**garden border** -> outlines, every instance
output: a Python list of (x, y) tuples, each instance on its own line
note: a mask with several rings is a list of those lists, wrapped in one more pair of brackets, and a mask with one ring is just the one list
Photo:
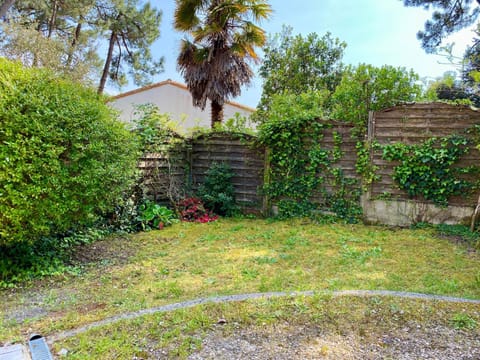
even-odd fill
[(329, 292), (331, 291), (312, 291), (277, 292), (253, 293), (218, 296), (205, 298), (201, 298), (170, 304), (160, 306), (122, 314), (114, 316), (82, 326), (76, 329), (64, 331), (47, 337), (47, 343), (51, 346), (54, 342), (78, 335), (92, 329), (107, 325), (123, 320), (128, 320), (135, 319), (142, 316), (194, 307), (198, 305), (237, 302), (248, 300), (286, 297), (309, 296), (320, 295), (336, 297), (348, 296), (365, 297), (381, 296), (382, 297), (393, 297), (407, 299), (420, 299), (432, 301), (439, 301), (455, 303), (467, 303), (480, 304), (480, 299), (471, 299), (438, 295), (432, 295), (419, 293), (382, 290), (344, 290)]

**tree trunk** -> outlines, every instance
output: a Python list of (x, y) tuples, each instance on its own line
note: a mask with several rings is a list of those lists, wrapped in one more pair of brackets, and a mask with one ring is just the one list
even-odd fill
[(0, 6), (0, 18), (3, 18), (6, 14), (9, 8), (14, 4), (15, 0), (3, 0), (2, 4)]
[(223, 119), (223, 105), (221, 105), (217, 102), (212, 100), (211, 105), (211, 128), (213, 129), (218, 125), (222, 123)]
[(76, 29), (69, 49), (68, 56), (66, 63), (67, 67), (70, 67), (72, 63), (75, 50), (80, 36), (82, 25), (82, 20), (81, 17), (76, 27)]
[(55, 27), (58, 5), (57, 1), (53, 1), (53, 7), (51, 16), (49, 21), (48, 28), (48, 33), (47, 38), (51, 38), (53, 31), (54, 27)]
[(98, 89), (98, 94), (103, 94), (107, 78), (109, 73), (113, 55), (113, 51), (116, 40), (116, 34), (113, 30), (109, 41), (109, 46), (108, 51), (103, 70), (102, 75)]

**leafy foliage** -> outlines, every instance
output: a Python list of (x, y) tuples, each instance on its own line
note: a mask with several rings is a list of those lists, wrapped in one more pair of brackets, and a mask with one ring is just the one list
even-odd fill
[(134, 136), (119, 123), (101, 98), (91, 91), (55, 77), (49, 72), (24, 68), (19, 64), (0, 59), (0, 143), (0, 194), (0, 244), (6, 245), (21, 242), (33, 242), (41, 237), (64, 233), (72, 229), (93, 224), (98, 217), (112, 210), (124, 192), (133, 182), (136, 167), (137, 147)]
[(412, 197), (420, 196), (427, 200), (433, 201), (437, 205), (446, 206), (450, 197), (454, 195), (464, 195), (469, 193), (480, 184), (463, 179), (461, 174), (479, 174), (479, 167), (459, 168), (454, 166), (461, 156), (469, 152), (468, 139), (459, 135), (452, 136), (438, 139), (434, 138), (427, 140), (421, 144), (415, 145), (409, 145), (398, 143), (383, 146), (383, 159), (390, 161), (397, 161), (401, 163), (394, 167), (393, 179), (397, 182), (400, 188), (404, 190)]
[(347, 68), (341, 81), (332, 97), (333, 107), (331, 118), (337, 119), (349, 122), (354, 123), (363, 134), (366, 130), (369, 111), (375, 111), (390, 107), (402, 102), (410, 102), (414, 101), (420, 97), (422, 92), (421, 86), (417, 84), (418, 76), (412, 71), (408, 71), (403, 68), (395, 68), (391, 66), (385, 65), (380, 68), (375, 67), (371, 65), (361, 64), (356, 67), (351, 67)]
[(178, 221), (173, 210), (150, 201), (147, 201), (139, 207), (139, 220), (141, 224), (143, 230), (158, 229), (162, 229), (166, 226), (170, 225)]
[(422, 43), (422, 47), (429, 53), (435, 53), (443, 38), (453, 33), (474, 23), (480, 13), (480, 8), (475, 0), (457, 0), (453, 1), (437, 0), (404, 0), (405, 6), (418, 7), (422, 7), (426, 9), (434, 8), (432, 19), (425, 22), (425, 30), (417, 32), (417, 37)]
[(214, 221), (218, 219), (218, 216), (207, 210), (200, 199), (193, 197), (183, 199), (177, 205), (177, 209), (179, 213), (181, 221), (194, 222), (205, 223)]
[(108, 78), (115, 84), (123, 85), (126, 81), (127, 77), (126, 69), (136, 85), (144, 85), (150, 82), (153, 76), (163, 71), (164, 58), (154, 59), (150, 49), (151, 45), (160, 37), (160, 25), (162, 12), (152, 7), (150, 1), (143, 4), (137, 0), (119, 1), (109, 0), (104, 4), (98, 3), (95, 10), (98, 15), (100, 24), (105, 28), (108, 39), (108, 48), (98, 89), (102, 94)]
[(331, 34), (327, 33), (321, 37), (316, 33), (312, 33), (306, 36), (292, 34), (293, 28), (284, 26), (281, 33), (274, 35), (263, 49), (264, 57), (259, 73), (264, 80), (261, 100), (258, 106), (258, 113), (255, 118), (261, 122), (270, 105), (273, 96), (284, 92), (297, 94), (309, 91), (325, 91), (333, 92), (340, 82), (343, 71), (342, 57), (346, 44), (337, 38), (332, 38)]
[(23, 23), (13, 22), (11, 23), (4, 23), (0, 32), (0, 54), (5, 57), (12, 60), (20, 61), (26, 66), (44, 67), (49, 69), (58, 75), (88, 85), (92, 85), (99, 77), (101, 65), (101, 60), (90, 41), (94, 39), (85, 39), (78, 42), (74, 49), (72, 47), (70, 39), (59, 37), (46, 37), (43, 33), (38, 31), (37, 24), (27, 25)]
[(235, 199), (235, 193), (232, 181), (234, 174), (230, 166), (225, 163), (213, 163), (207, 172), (203, 183), (199, 187), (197, 193), (205, 205), (205, 207), (216, 214), (223, 216), (233, 216), (238, 210)]
[[(349, 210), (358, 209), (357, 199), (359, 194), (351, 191), (351, 184), (344, 178), (342, 173), (331, 166), (342, 157), (340, 146), (342, 141), (340, 135), (334, 133), (334, 149), (326, 149), (321, 146), (324, 130), (332, 126), (327, 122), (319, 121), (323, 113), (322, 105), (328, 96), (328, 91), (312, 91), (297, 95), (293, 94), (285, 94), (273, 96), (267, 119), (261, 124), (259, 131), (259, 141), (269, 149), (269, 158), (270, 166), (264, 190), (267, 195), (277, 202), (280, 217), (305, 216), (320, 205), (312, 203), (311, 199), (314, 193), (320, 193), (324, 199), (323, 208), (335, 212), (342, 217), (354, 221), (355, 215)], [(334, 194), (329, 194), (325, 189), (327, 174), (333, 178), (333, 185), (338, 187), (338, 191)]]
[(89, 84), (100, 79), (97, 90), (102, 93), (108, 80), (115, 85), (124, 85), (129, 79), (139, 86), (151, 81), (152, 76), (163, 70), (163, 58), (154, 59), (150, 47), (160, 34), (161, 11), (157, 10), (148, 2), (144, 4), (137, 0), (83, 0), (81, 1), (15, 1), (6, 15), (5, 21), (0, 24), (0, 54), (9, 58), (21, 61), (27, 66), (48, 68), (61, 75)]
[(75, 232), (68, 232), (59, 236), (43, 237), (32, 244), (21, 242), (4, 246), (0, 245), (0, 288), (14, 288), (19, 283), (42, 277), (69, 274), (78, 274), (81, 270), (69, 261), (71, 249), (75, 246), (91, 243), (107, 236), (110, 232), (108, 229), (94, 227)]

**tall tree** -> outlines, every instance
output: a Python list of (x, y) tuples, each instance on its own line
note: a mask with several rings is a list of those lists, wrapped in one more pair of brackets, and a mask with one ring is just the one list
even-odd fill
[[(138, 85), (143, 85), (149, 82), (152, 76), (163, 70), (163, 58), (154, 60), (150, 48), (160, 34), (161, 11), (152, 8), (149, 2), (141, 7), (140, 0), (16, 0), (8, 13), (8, 21), (0, 24), (0, 55), (23, 61), (26, 66), (47, 67), (52, 69), (57, 73), (84, 82), (97, 82), (98, 92), (103, 93), (107, 80), (120, 85), (124, 84), (129, 77)], [(101, 43), (106, 43), (107, 54), (100, 54), (105, 48)]]
[(177, 60), (179, 68), (192, 95), (194, 106), (204, 109), (208, 98), (211, 102), (211, 123), (212, 129), (218, 123), (222, 123), (224, 102), (231, 97), (240, 95), (242, 86), (249, 83), (254, 75), (249, 65), (249, 61), (258, 59), (255, 48), (264, 45), (266, 40), (265, 31), (255, 24), (268, 17), (271, 13), (271, 6), (264, 0), (178, 0), (175, 12), (174, 26), (178, 30), (185, 33), (188, 38), (182, 41), (181, 50)]
[(345, 72), (341, 82), (336, 89), (332, 97), (334, 106), (332, 116), (333, 118), (355, 124), (359, 129), (366, 130), (369, 111), (373, 111), (396, 105), (403, 102), (410, 102), (420, 99), (422, 92), (422, 87), (417, 84), (419, 77), (412, 71), (408, 71), (404, 68), (396, 68), (391, 66), (385, 65), (379, 68), (371, 65), (361, 64), (356, 67), (349, 67)]
[(405, 6), (416, 7), (422, 7), (426, 9), (434, 8), (432, 19), (426, 22), (424, 31), (419, 31), (417, 34), (418, 39), (422, 41), (422, 47), (429, 53), (435, 53), (443, 38), (461, 29), (471, 25), (476, 21), (480, 13), (480, 0), (403, 0)]
[(82, 27), (93, 8), (94, 0), (80, 0), (74, 1), (57, 0), (53, 1), (17, 0), (7, 15), (9, 20), (0, 24), (0, 55), (13, 59), (22, 61), (26, 66), (45, 67), (49, 68), (59, 75), (68, 77), (74, 80), (92, 84), (97, 76), (100, 64), (96, 49), (96, 43), (99, 34), (90, 27), (86, 29)]
[(108, 78), (121, 86), (126, 80), (125, 64), (128, 69), (128, 73), (133, 78), (135, 85), (143, 85), (149, 82), (152, 76), (163, 71), (163, 57), (154, 61), (150, 48), (153, 43), (160, 35), (160, 24), (162, 12), (151, 7), (149, 2), (139, 8), (138, 0), (105, 0), (97, 3), (97, 10), (100, 18), (103, 22), (108, 39), (108, 48), (98, 89), (98, 93), (103, 93)]
[(297, 94), (309, 91), (324, 91), (333, 92), (341, 79), (344, 68), (342, 60), (346, 43), (342, 42), (337, 38), (333, 38), (329, 32), (321, 37), (314, 32), (304, 37), (300, 35), (292, 35), (292, 28), (284, 25), (282, 32), (271, 37), (264, 48), (264, 58), (259, 72), (264, 81), (261, 99), (258, 106), (257, 121), (261, 121), (262, 113), (268, 110), (272, 96), (279, 93), (287, 92)]

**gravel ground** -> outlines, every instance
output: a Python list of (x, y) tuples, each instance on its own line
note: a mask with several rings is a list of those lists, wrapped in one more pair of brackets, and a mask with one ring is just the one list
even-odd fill
[(480, 359), (480, 338), (476, 332), (457, 330), (440, 326), (423, 328), (415, 323), (400, 329), (393, 329), (387, 333), (376, 333), (363, 337), (353, 333), (339, 334), (328, 333), (317, 327), (309, 326), (292, 327), (287, 325), (279, 325), (265, 329), (252, 328), (236, 329), (232, 334), (227, 334), (220, 328), (216, 328), (203, 339), (201, 349), (189, 356), (189, 360), (211, 359), (222, 360), (251, 359), (249, 360), (286, 359), (396, 359), (403, 360), (412, 359), (453, 360)]

